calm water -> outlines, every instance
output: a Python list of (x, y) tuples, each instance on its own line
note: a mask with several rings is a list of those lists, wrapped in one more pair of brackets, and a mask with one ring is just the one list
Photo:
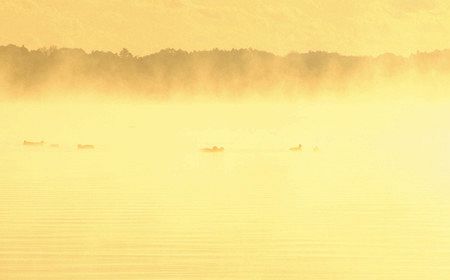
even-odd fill
[[(450, 132), (448, 104), (441, 103), (420, 105), (412, 101), (406, 104), (324, 104), (284, 105), (221, 105), (69, 104), (2, 103), (0, 113), (0, 279), (342, 279), (450, 279)], [(60, 148), (21, 146), (24, 139), (59, 144)], [(198, 149), (214, 145), (225, 146), (223, 154), (203, 154)], [(97, 145), (93, 151), (80, 151), (75, 148), (78, 143)], [(294, 153), (287, 150), (300, 142), (304, 145), (303, 153)], [(311, 151), (314, 145), (320, 146), (320, 153)]]

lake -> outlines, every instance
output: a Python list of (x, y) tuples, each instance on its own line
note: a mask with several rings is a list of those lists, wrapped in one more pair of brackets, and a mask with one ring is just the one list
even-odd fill
[[(409, 99), (389, 102), (314, 100), (291, 103), (201, 103), (67, 102), (0, 102), (0, 279), (16, 280), (37, 279), (254, 279), (422, 279), (446, 280), (450, 278), (450, 102)], [(222, 146), (226, 149), (220, 153), (201, 153), (200, 148)], [(46, 142), (43, 146), (30, 147), (22, 145), (23, 140)], [(77, 144), (96, 145), (92, 150), (77, 150)], [(302, 152), (288, 151), (302, 143)]]

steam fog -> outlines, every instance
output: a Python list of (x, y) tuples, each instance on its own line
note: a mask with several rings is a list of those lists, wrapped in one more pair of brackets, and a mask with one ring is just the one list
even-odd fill
[[(325, 53), (292, 54), (282, 57), (254, 50), (188, 52), (167, 50), (144, 57), (136, 57), (124, 50), (119, 54), (55, 48), (32, 51), (12, 46), (0, 47), (1, 98), (0, 112), (0, 279), (366, 279), (448, 279), (450, 254), (449, 190), (450, 180), (450, 104), (447, 81), (450, 69), (450, 55), (447, 51), (415, 54), (407, 58), (390, 55), (375, 57), (349, 57)], [(221, 153), (201, 153), (202, 148), (225, 147)], [(89, 150), (77, 146), (93, 145)], [(23, 145), (25, 140), (38, 145)]]
[(156, 53), (143, 56), (135, 56), (125, 49), (117, 53), (98, 51), (87, 53), (81, 49), (74, 49), (51, 47), (31, 51), (24, 47), (10, 45), (0, 47), (0, 98), (38, 98), (47, 97), (58, 98), (87, 96), (99, 98), (109, 97), (138, 98), (157, 100), (179, 99), (186, 100), (204, 99), (241, 100), (258, 98), (285, 99), (289, 100), (314, 96), (347, 96), (353, 94), (360, 96), (372, 96), (374, 92), (385, 92), (390, 90), (389, 95), (394, 96), (403, 95), (410, 96), (414, 93), (427, 97), (446, 95), (450, 73), (450, 54), (448, 50), (412, 54), (408, 58), (387, 53), (376, 57), (362, 56), (346, 56), (326, 52), (292, 53), (285, 56), (278, 56), (268, 52), (246, 49), (198, 51), (188, 52), (182, 50), (166, 49)]

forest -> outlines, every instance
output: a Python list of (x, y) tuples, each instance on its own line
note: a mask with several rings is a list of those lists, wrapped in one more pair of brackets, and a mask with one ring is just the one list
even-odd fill
[(101, 51), (93, 51), (89, 53), (81, 49), (76, 49), (52, 47), (30, 50), (23, 46), (0, 46), (0, 96), (38, 96), (47, 92), (79, 91), (100, 92), (104, 94), (127, 94), (160, 98), (180, 94), (189, 96), (194, 95), (240, 96), (249, 93), (256, 93), (260, 95), (279, 93), (291, 95), (302, 94), (313, 94), (320, 91), (332, 91), (343, 92), (356, 88), (361, 89), (407, 80), (413, 81), (420, 77), (423, 82), (427, 78), (445, 81), (450, 74), (450, 50), (445, 50), (430, 52), (418, 52), (407, 57), (390, 54), (385, 54), (378, 56), (349, 56), (319, 51), (304, 53), (293, 52), (283, 56), (252, 49), (213, 50), (188, 52), (183, 50), (167, 49), (144, 56), (136, 56), (124, 49), (117, 53)]

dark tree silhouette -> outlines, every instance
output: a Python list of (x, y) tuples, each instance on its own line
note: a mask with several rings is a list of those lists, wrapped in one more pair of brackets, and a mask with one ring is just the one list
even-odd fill
[(83, 90), (87, 89), (108, 92), (133, 92), (150, 96), (169, 96), (174, 93), (221, 95), (226, 94), (238, 96), (249, 92), (263, 94), (275, 92), (294, 94), (313, 92), (323, 89), (328, 90), (345, 90), (354, 86), (367, 86), (388, 83), (411, 73), (415, 75), (432, 76), (438, 73), (444, 77), (450, 76), (450, 50), (436, 51), (429, 53), (419, 53), (406, 57), (387, 54), (375, 57), (361, 56), (345, 56), (335, 53), (320, 52), (298, 53), (291, 53), (285, 56), (279, 56), (266, 52), (250, 49), (243, 49), (199, 51), (188, 52), (174, 49), (165, 49), (155, 53), (139, 57), (132, 54), (125, 48), (118, 53), (95, 51), (88, 54), (84, 50), (52, 47), (29, 51), (26, 47), (9, 46), (0, 46), (0, 91), (26, 95), (44, 93), (48, 88), (59, 89)]

